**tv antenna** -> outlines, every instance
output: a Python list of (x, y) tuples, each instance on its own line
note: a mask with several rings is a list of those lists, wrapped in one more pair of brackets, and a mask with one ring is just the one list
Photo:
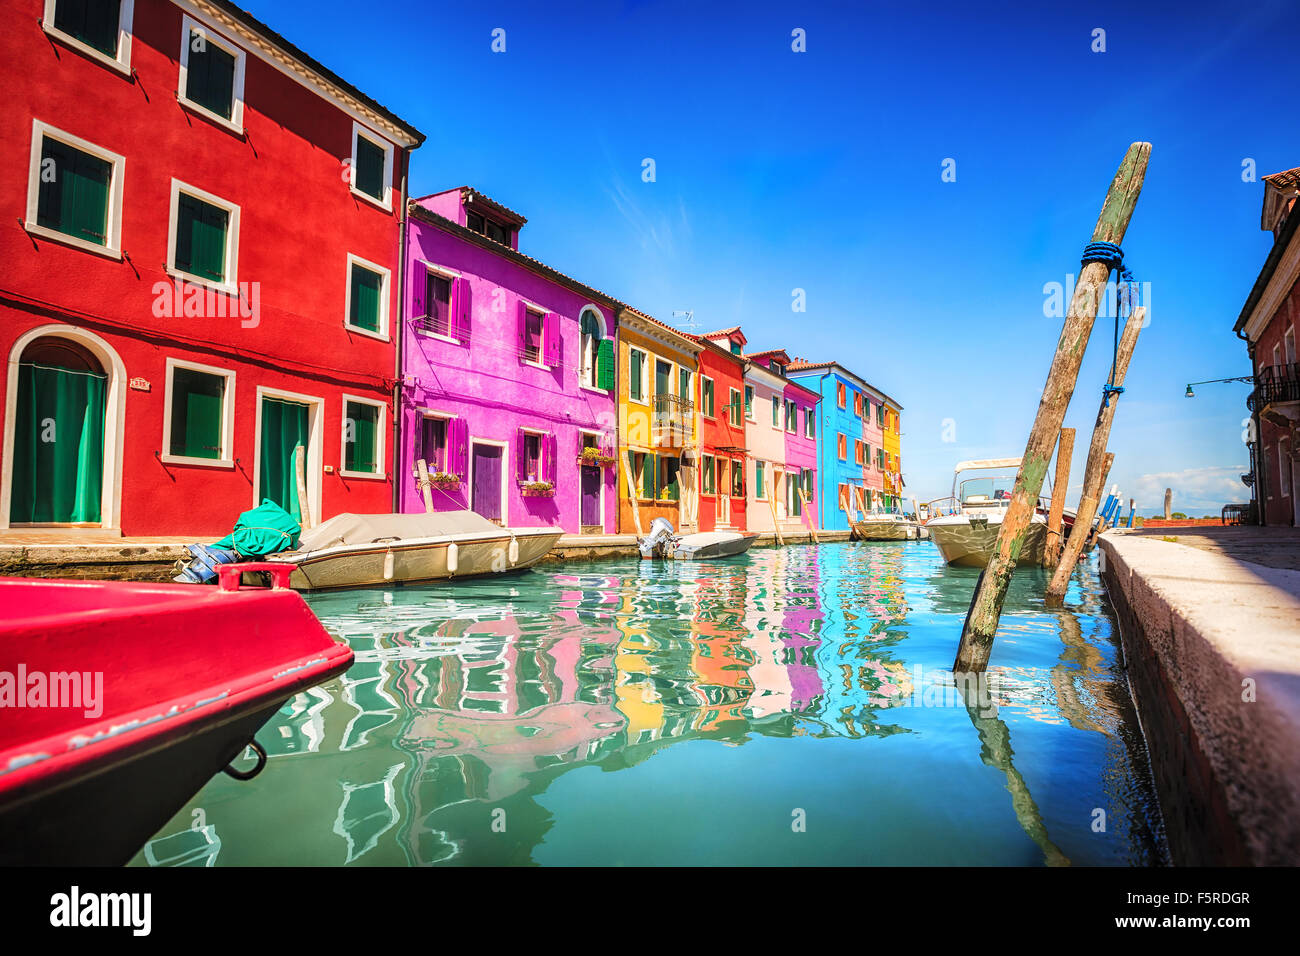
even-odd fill
[(693, 310), (676, 310), (672, 313), (673, 317), (684, 316), (685, 320), (678, 324), (681, 329), (695, 329), (699, 324), (695, 321)]

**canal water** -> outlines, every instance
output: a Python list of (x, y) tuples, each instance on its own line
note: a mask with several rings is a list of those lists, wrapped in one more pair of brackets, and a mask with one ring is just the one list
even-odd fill
[(1080, 566), (1062, 611), (1043, 606), (1044, 573), (1022, 568), (1014, 577), (986, 683), (960, 689), (948, 673), (978, 571), (945, 567), (930, 542), (764, 548), (720, 563), (576, 563), (423, 588), (337, 592), (308, 599), (325, 626), (353, 646), (357, 660), (344, 677), (293, 698), (257, 735), (271, 759), (251, 783), (218, 774), (132, 861), (134, 865), (719, 864), (1142, 865), (1165, 862), (1164, 841), (1143, 740), (1120, 663), (1115, 621), (1093, 562)]

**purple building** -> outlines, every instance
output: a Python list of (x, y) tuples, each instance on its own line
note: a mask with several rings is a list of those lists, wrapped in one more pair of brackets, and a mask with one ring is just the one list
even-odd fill
[(426, 509), (417, 479), (416, 460), (424, 459), (431, 477), (434, 510), (470, 509), (507, 526), (559, 526), (569, 533), (613, 533), (616, 529), (616, 488), (613, 461), (616, 454), (615, 318), (623, 304), (519, 252), (518, 233), (526, 218), (464, 186), (412, 201), (407, 219), (401, 362), (403, 446), (398, 456), (398, 509), (407, 513)]

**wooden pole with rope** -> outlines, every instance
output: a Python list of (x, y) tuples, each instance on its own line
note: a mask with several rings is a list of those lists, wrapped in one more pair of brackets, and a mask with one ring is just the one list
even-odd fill
[[(1037, 504), (1051, 454), (1059, 434), (1109, 276), (1141, 190), (1151, 150), (1150, 143), (1138, 142), (1131, 144), (1110, 185), (1089, 245), (1057, 346), (1011, 496), (1002, 521), (994, 551), (979, 580), (963, 628), (953, 667), (955, 672), (981, 672), (986, 669), (1006, 593)], [(1104, 244), (1111, 252), (1104, 258), (1094, 244)]]

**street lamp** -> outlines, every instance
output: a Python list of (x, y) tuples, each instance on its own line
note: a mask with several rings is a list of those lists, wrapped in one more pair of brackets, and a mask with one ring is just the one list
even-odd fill
[(1195, 398), (1193, 386), (1205, 384), (1237, 382), (1241, 383), (1254, 384), (1255, 380), (1253, 376), (1240, 376), (1195, 382), (1187, 384), (1185, 395), (1186, 398)]

